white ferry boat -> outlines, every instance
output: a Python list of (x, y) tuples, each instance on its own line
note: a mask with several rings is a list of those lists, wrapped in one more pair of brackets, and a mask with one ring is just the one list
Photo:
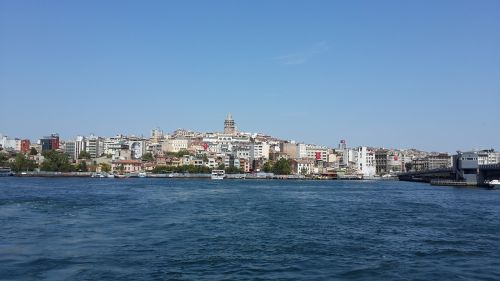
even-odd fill
[(139, 178), (146, 178), (147, 177), (147, 173), (145, 172), (139, 172), (138, 175)]
[(0, 177), (5, 176), (12, 176), (13, 174), (10, 168), (0, 168)]
[(223, 170), (212, 170), (211, 177), (212, 180), (220, 180), (224, 179), (225, 175), (225, 171)]

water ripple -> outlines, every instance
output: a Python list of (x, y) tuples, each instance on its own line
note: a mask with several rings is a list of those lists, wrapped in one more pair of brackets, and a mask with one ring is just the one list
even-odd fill
[(254, 181), (250, 180), (213, 182), (204, 180), (143, 179), (125, 180), (1, 178), (0, 186), (0, 280), (283, 280), (500, 280), (500, 193), (478, 189), (436, 188), (428, 185), (398, 182), (288, 181)]

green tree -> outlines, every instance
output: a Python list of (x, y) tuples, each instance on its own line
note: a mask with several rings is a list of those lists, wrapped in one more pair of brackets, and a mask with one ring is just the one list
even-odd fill
[(186, 171), (189, 173), (197, 173), (198, 171), (197, 167), (193, 165), (187, 165), (187, 167), (185, 167)]
[(39, 152), (35, 149), (37, 148), (32, 147), (30, 150), (30, 153), (29, 154), (34, 156), (35, 155), (39, 154), (37, 153)]
[(81, 151), (78, 157), (78, 159), (91, 159), (91, 156), (89, 152), (85, 151)]
[(19, 153), (18, 155), (17, 153), (15, 160), (12, 164), (11, 167), (14, 172), (29, 171), (33, 171), (37, 166), (36, 164), (33, 160), (27, 159), (25, 155), (21, 153)]
[(78, 170), (76, 171), (83, 172), (88, 172), (89, 169), (87, 165), (86, 161), (83, 161), (79, 163), (76, 168)]
[(186, 150), (179, 150), (181, 151), (177, 152), (176, 156), (180, 158), (186, 155), (192, 155)]
[(225, 172), (228, 174), (238, 174), (243, 173), (245, 172), (241, 169), (237, 168), (233, 166), (234, 167), (229, 167), (225, 169)]
[(405, 164), (406, 171), (409, 171), (413, 168), (413, 164), (410, 162), (406, 163)]
[(0, 167), (7, 166), (9, 157), (8, 154), (1, 152), (0, 153)]
[(289, 161), (286, 159), (283, 158), (279, 160), (274, 164), (272, 169), (275, 174), (280, 175), (288, 175), (291, 173), (291, 169)]
[(152, 173), (157, 174), (162, 174), (171, 172), (174, 170), (171, 167), (163, 165), (158, 165), (153, 168)]
[(148, 152), (149, 153), (145, 153), (142, 157), (142, 160), (150, 162), (154, 161), (154, 157), (152, 153)]
[(44, 171), (65, 172), (69, 172), (74, 170), (74, 166), (70, 164), (69, 160), (68, 155), (62, 152), (55, 151), (53, 150), (49, 150), (51, 151), (46, 151), (41, 154), (45, 157), (45, 158), (40, 168)]
[(107, 163), (102, 163), (100, 165), (101, 167), (101, 171), (108, 173), (111, 171), (111, 165)]
[(185, 150), (181, 150), (178, 152), (166, 152), (165, 154), (166, 156), (175, 157), (181, 158), (182, 157), (185, 155), (192, 155), (189, 151)]
[(200, 173), (211, 173), (211, 169), (209, 167), (205, 166), (199, 166), (200, 170)]
[(272, 162), (267, 161), (269, 162), (264, 163), (264, 165), (262, 167), (262, 171), (268, 173), (272, 172), (273, 168), (272, 164), (270, 163)]

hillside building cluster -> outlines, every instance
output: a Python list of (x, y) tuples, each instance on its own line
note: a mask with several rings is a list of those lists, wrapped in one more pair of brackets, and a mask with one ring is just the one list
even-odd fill
[[(350, 148), (345, 140), (341, 140), (335, 148), (280, 139), (264, 134), (242, 132), (237, 130), (236, 123), (230, 113), (224, 121), (223, 131), (203, 133), (180, 129), (168, 134), (158, 128), (152, 129), (150, 137), (117, 135), (113, 137), (91, 136), (78, 136), (74, 139), (62, 141), (57, 134), (45, 136), (34, 143), (26, 139), (13, 139), (0, 135), (0, 150), (27, 153), (35, 149), (37, 153), (31, 153), (30, 158), (40, 164), (44, 161), (43, 152), (49, 150), (63, 151), (75, 163), (82, 161), (82, 151), (97, 168), (102, 163), (107, 163), (113, 170), (122, 169), (126, 172), (150, 171), (159, 166), (204, 166), (211, 169), (222, 168), (234, 168), (246, 173), (261, 172), (266, 162), (273, 163), (281, 159), (286, 159), (290, 165), (292, 174), (301, 175), (329, 175), (333, 174), (368, 178), (410, 171), (417, 171), (452, 167), (452, 156), (445, 153), (433, 153), (409, 149), (389, 149), (364, 146)], [(480, 164), (493, 164), (500, 163), (500, 153), (491, 149), (476, 152)]]

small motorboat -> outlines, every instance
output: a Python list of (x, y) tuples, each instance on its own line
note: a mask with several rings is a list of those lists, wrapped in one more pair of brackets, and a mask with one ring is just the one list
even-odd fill
[(490, 187), (496, 189), (500, 188), (500, 180), (496, 179), (495, 179), (493, 180), (492, 180), (488, 182), (487, 182)]
[(106, 176), (105, 174), (101, 173), (94, 173), (90, 176), (93, 178), (105, 178)]

